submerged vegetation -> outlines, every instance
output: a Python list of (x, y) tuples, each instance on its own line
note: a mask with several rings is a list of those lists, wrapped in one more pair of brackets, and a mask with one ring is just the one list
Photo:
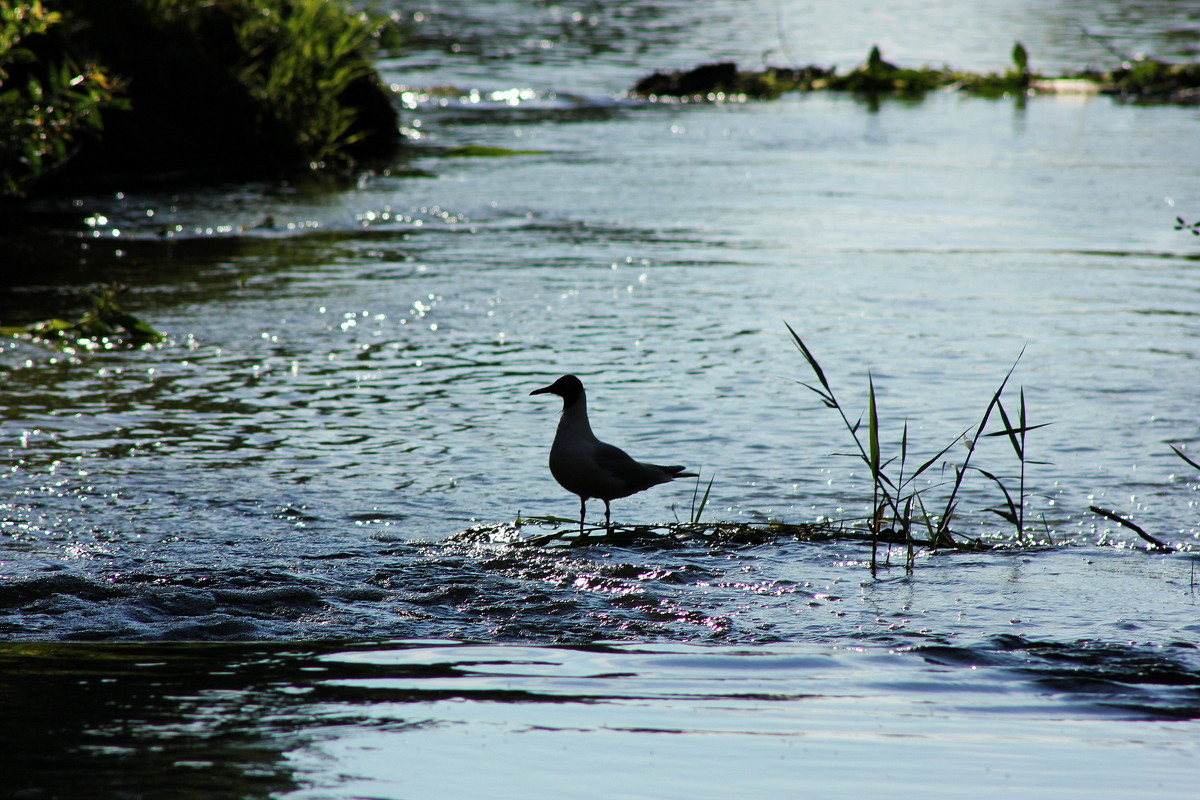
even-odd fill
[(1011, 52), (1012, 68), (1002, 73), (979, 74), (942, 67), (901, 67), (885, 60), (877, 46), (872, 48), (864, 62), (845, 74), (821, 66), (789, 67), (768, 66), (758, 71), (743, 71), (734, 63), (708, 64), (684, 71), (654, 73), (639, 80), (631, 93), (648, 99), (669, 98), (696, 100), (717, 100), (739, 97), (771, 100), (786, 92), (837, 91), (872, 97), (887, 96), (919, 96), (936, 89), (956, 90), (987, 97), (1022, 95), (1031, 92), (1064, 92), (1103, 93), (1148, 102), (1200, 103), (1200, 64), (1172, 64), (1152, 59), (1126, 60), (1108, 72), (1085, 71), (1059, 76), (1045, 76), (1030, 70), (1028, 52), (1018, 41)]
[(163, 341), (164, 337), (146, 322), (126, 310), (119, 304), (118, 297), (124, 287), (110, 286), (85, 292), (86, 299), (92, 304), (92, 309), (74, 321), (54, 318), (18, 327), (0, 326), (0, 337), (28, 337), (64, 347), (75, 347), (86, 350), (105, 349), (153, 344)]
[(398, 119), (388, 91), (380, 84), (370, 57), (387, 29), (378, 19), (352, 10), (342, 0), (58, 0), (50, 11), (40, 2), (0, 5), (0, 195), (21, 195), (50, 178), (149, 177), (168, 173), (245, 174), (327, 165), (342, 166), (391, 151), (398, 141)]
[[(513, 523), (487, 523), (474, 526), (451, 537), (450, 541), (466, 543), (488, 542), (530, 547), (558, 546), (565, 547), (580, 547), (601, 544), (627, 547), (631, 546), (663, 549), (700, 543), (711, 545), (723, 544), (748, 545), (767, 543), (789, 538), (799, 541), (824, 541), (834, 539), (855, 538), (855, 532), (833, 524), (793, 524), (776, 522), (759, 525), (729, 522), (697, 522), (650, 525), (585, 526), (581, 533), (578, 528), (578, 520), (552, 516), (523, 518), (519, 516)], [(529, 527), (542, 529), (549, 532), (529, 534)]]

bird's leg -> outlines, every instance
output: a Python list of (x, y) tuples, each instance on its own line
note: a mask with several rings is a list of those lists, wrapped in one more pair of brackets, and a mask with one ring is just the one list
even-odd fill
[(586, 505), (586, 498), (581, 497), (580, 527), (580, 535), (583, 536), (584, 522), (585, 513)]
[(605, 509), (606, 531), (608, 535), (612, 536), (612, 528), (610, 516), (610, 501), (605, 500)]

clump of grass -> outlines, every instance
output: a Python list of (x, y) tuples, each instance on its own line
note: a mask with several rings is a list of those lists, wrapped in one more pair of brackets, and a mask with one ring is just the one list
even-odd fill
[(1, 2), (0, 7), (0, 196), (21, 196), (46, 175), (69, 160), (87, 140), (97, 138), (102, 131), (102, 110), (123, 107), (123, 102), (115, 96), (121, 86), (95, 63), (80, 62), (62, 47), (64, 30), (62, 13), (46, 9), (41, 2), (17, 3)]
[(1123, 62), (1121, 66), (1111, 72), (1110, 77), (1113, 93), (1123, 98), (1144, 101), (1181, 101), (1195, 102), (1200, 88), (1200, 64), (1174, 64), (1148, 58)]
[(848, 73), (838, 74), (835, 68), (766, 66), (760, 71), (741, 70), (733, 63), (704, 64), (691, 70), (650, 74), (636, 83), (631, 94), (650, 98), (669, 97), (696, 100), (722, 100), (730, 97), (772, 99), (785, 92), (826, 90), (850, 92), (873, 101), (884, 97), (919, 98), (934, 90), (954, 89), (984, 97), (1022, 97), (1032, 91), (1064, 92), (1071, 83), (1071, 91), (1096, 91), (1142, 102), (1195, 103), (1200, 95), (1200, 64), (1173, 64), (1153, 59), (1123, 59), (1119, 66), (1109, 71), (1083, 70), (1048, 78), (1029, 69), (1029, 53), (1021, 42), (1015, 42), (1011, 52), (1012, 67), (1002, 73), (979, 74), (942, 67), (904, 67), (886, 61), (877, 46), (872, 47), (865, 61)]
[(1015, 42), (1012, 52), (1013, 68), (1001, 74), (992, 73), (984, 75), (963, 73), (960, 81), (962, 90), (985, 97), (1001, 97), (1011, 95), (1022, 95), (1029, 91), (1032, 82), (1040, 77), (1028, 69), (1028, 54), (1022, 43)]
[(698, 100), (710, 100), (744, 98), (773, 99), (788, 91), (806, 91), (826, 86), (824, 82), (835, 71), (814, 66), (795, 68), (768, 66), (760, 71), (740, 70), (735, 63), (723, 62), (702, 65), (693, 69), (669, 72), (656, 72), (639, 80), (632, 90), (633, 95), (655, 99), (665, 97)]
[(859, 67), (843, 76), (833, 76), (828, 79), (827, 88), (837, 91), (846, 91), (869, 95), (888, 94), (920, 94), (952, 84), (956, 78), (949, 71), (930, 68), (902, 68), (884, 60), (878, 46), (873, 46), (865, 62)]
[[(989, 509), (1012, 524), (1019, 540), (1025, 537), (1024, 499), (1025, 495), (1025, 466), (1033, 462), (1027, 458), (1025, 442), (1027, 433), (1045, 425), (1028, 425), (1023, 390), (1015, 424), (1001, 399), (1017, 364), (1013, 364), (990, 399), (979, 422), (911, 470), (907, 420), (902, 429), (899, 455), (884, 458), (881, 445), (881, 429), (873, 377), (869, 375), (865, 432), (861, 416), (852, 422), (815, 356), (792, 327), (787, 325), (791, 337), (817, 379), (818, 385), (801, 384), (818, 395), (825, 406), (838, 412), (857, 449), (853, 455), (865, 464), (872, 478), (872, 516), (868, 523), (872, 544), (871, 566), (873, 574), (878, 569), (878, 542), (900, 539), (908, 546), (907, 567), (912, 570), (915, 545), (927, 546), (933, 549), (971, 547), (979, 545), (954, 533), (950, 527), (958, 507), (960, 491), (968, 473), (973, 470), (991, 480), (1001, 489), (1005, 502), (1001, 507)], [(970, 464), (981, 437), (1007, 437), (1020, 466), (1019, 484), (1015, 497), (999, 476)], [(960, 442), (966, 442), (968, 452), (961, 464), (948, 463), (954, 474), (943, 497), (936, 503), (926, 499), (929, 489), (919, 487), (918, 481), (943, 460), (944, 456)], [(985, 432), (994, 412), (1000, 415), (1004, 426), (998, 431)], [(917, 538), (917, 530), (924, 531), (924, 539)]]
[[(68, 83), (83, 75), (83, 86), (108, 87), (126, 107), (105, 109), (103, 136), (93, 137), (71, 161), (71, 174), (96, 180), (185, 174), (239, 176), (324, 166), (342, 167), (391, 151), (399, 140), (398, 119), (388, 91), (379, 81), (370, 57), (387, 23), (351, 9), (344, 0), (59, 0), (56, 4), (59, 36), (45, 43), (44, 64), (81, 63), (100, 65), (91, 70), (76, 70)], [(39, 104), (26, 102), (23, 113), (28, 117)]]

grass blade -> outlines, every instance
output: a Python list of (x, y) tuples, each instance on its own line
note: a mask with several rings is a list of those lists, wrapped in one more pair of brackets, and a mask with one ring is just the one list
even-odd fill
[(998, 399), (997, 406), (1004, 426), (1004, 430), (998, 433), (986, 434), (990, 436), (1007, 434), (1018, 460), (1023, 460), (1023, 449), (1022, 445), (1003, 405)]
[(691, 524), (698, 524), (701, 516), (708, 501), (712, 485), (715, 478), (715, 473), (710, 479), (703, 496), (700, 500), (698, 507), (696, 505), (695, 498), (698, 491), (699, 483), (700, 478), (697, 478), (696, 486), (696, 490), (693, 495), (693, 512), (691, 518)]
[(801, 352), (828, 395), (832, 398), (832, 391), (828, 381), (825, 376), (823, 371), (819, 364), (800, 337), (786, 321), (784, 326), (787, 327), (792, 337), (795, 344)]
[(951, 449), (957, 444), (969, 433), (970, 429), (967, 429), (936, 454), (925, 462), (920, 465), (910, 478), (914, 479), (922, 474), (926, 471), (938, 461)]
[(1171, 448), (1176, 454), (1180, 458), (1195, 469), (1200, 470), (1200, 464), (1190, 458), (1183, 453), (1180, 448), (1174, 445), (1170, 445)]
[[(1022, 434), (1048, 426), (1054, 423), (1042, 423), (1035, 425), (1020, 425), (1013, 427), (1006, 427), (1001, 430), (991, 432), (984, 434), (984, 437), (1012, 436)], [(1023, 460), (1023, 449), (1014, 443), (1014, 448), (1017, 452), (1019, 458)]]
[(876, 398), (872, 376), (868, 372), (869, 384), (869, 404), (868, 411), (869, 417), (868, 428), (870, 464), (873, 479), (878, 483), (880, 472), (880, 466), (879, 422), (877, 413)]
[(976, 467), (972, 467), (987, 478), (991, 480), (999, 487), (1003, 494), (1007, 505), (1007, 511), (1003, 511), (998, 509), (987, 509), (1005, 519), (1017, 527), (1017, 534), (1020, 538), (1023, 532), (1020, 529), (1022, 516), (1011, 495), (1004, 483), (994, 474), (981, 468)]

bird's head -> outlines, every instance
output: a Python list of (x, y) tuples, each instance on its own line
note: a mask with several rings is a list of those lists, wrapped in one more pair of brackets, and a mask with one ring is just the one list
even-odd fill
[(533, 390), (530, 394), (534, 395), (548, 393), (557, 395), (563, 398), (564, 404), (568, 406), (574, 403), (584, 392), (583, 384), (575, 375), (564, 375), (548, 386)]

